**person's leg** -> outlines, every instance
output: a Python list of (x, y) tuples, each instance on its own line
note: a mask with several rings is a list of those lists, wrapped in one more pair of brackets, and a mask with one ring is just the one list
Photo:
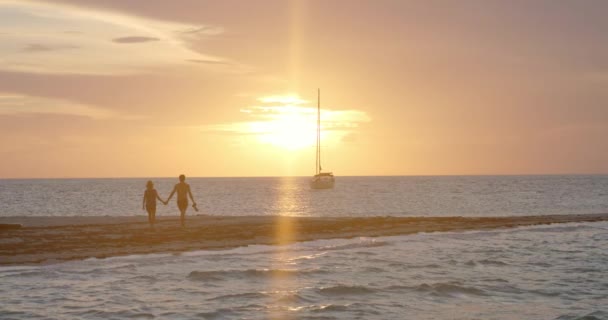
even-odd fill
[(154, 220), (155, 208), (147, 206), (146, 208), (148, 215), (148, 220), (151, 227), (153, 226), (154, 222)]
[(181, 226), (184, 227), (185, 225), (185, 214), (188, 206), (188, 202), (187, 199), (185, 200), (178, 200), (178, 207), (180, 211), (180, 218)]

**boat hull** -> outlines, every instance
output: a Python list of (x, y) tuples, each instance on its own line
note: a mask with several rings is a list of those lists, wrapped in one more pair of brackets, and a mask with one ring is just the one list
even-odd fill
[(313, 189), (330, 189), (334, 188), (335, 183), (335, 179), (332, 177), (320, 177), (322, 178), (314, 177), (310, 182), (310, 187)]

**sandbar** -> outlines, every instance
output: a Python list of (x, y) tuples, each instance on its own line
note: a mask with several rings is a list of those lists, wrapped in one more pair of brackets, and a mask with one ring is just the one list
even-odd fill
[(145, 216), (117, 217), (0, 217), (0, 225), (8, 226), (0, 229), (0, 265), (23, 265), (56, 263), (70, 260), (154, 253), (173, 253), (200, 250), (217, 250), (252, 245), (279, 245), (297, 242), (324, 239), (403, 235), (424, 232), (440, 232), (508, 228), (546, 224), (563, 223), (608, 221), (608, 213), (598, 214), (490, 217), (316, 217), (256, 216), (214, 216), (210, 215), (188, 216), (186, 228), (180, 227), (178, 217), (160, 217), (152, 230)]

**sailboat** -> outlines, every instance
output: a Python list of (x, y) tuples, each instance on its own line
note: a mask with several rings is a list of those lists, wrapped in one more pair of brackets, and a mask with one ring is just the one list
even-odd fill
[(318, 89), (317, 131), (316, 150), (316, 161), (315, 174), (311, 180), (310, 185), (312, 189), (330, 189), (334, 187), (335, 182), (335, 178), (332, 172), (322, 172), (321, 159), (321, 148), (320, 144), (321, 136), (321, 129), (320, 106), (320, 89)]

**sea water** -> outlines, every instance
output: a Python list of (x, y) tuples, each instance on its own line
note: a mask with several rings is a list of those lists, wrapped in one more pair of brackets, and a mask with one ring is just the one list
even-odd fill
[(500, 230), (434, 233), (391, 237), (320, 240), (281, 246), (252, 246), (220, 251), (201, 251), (178, 254), (157, 254), (76, 261), (44, 266), (0, 266), (0, 318), (7, 319), (334, 319), (603, 319), (608, 319), (608, 222), (574, 223)]
[[(337, 177), (335, 189), (329, 190), (310, 190), (308, 177), (264, 178), (187, 178), (201, 214), (220, 215), (370, 216), (494, 216), (556, 214), (600, 213), (608, 212), (608, 175), (567, 176), (455, 176), (433, 177)], [(0, 216), (122, 216), (145, 215), (141, 208), (144, 189), (147, 179), (62, 179), (40, 180), (0, 180)], [(151, 178), (162, 199), (166, 199), (178, 178)], [(174, 202), (167, 206), (159, 205), (157, 215), (179, 215)]]
[[(280, 246), (255, 245), (226, 250), (128, 256), (77, 261), (46, 265), (0, 267), (0, 319), (390, 319), (608, 319), (608, 222), (559, 224), (508, 229), (426, 233), (389, 237), (319, 240)], [(505, 216), (511, 215), (608, 213), (608, 176), (506, 176), (502, 177), (339, 177), (334, 190), (309, 190), (306, 178), (188, 178), (202, 213), (214, 215), (393, 216)], [(70, 179), (64, 180), (0, 180), (0, 216), (141, 215), (141, 198), (146, 179)], [(162, 198), (169, 194), (176, 179), (153, 179)], [(160, 215), (176, 215), (172, 205), (160, 208)]]

